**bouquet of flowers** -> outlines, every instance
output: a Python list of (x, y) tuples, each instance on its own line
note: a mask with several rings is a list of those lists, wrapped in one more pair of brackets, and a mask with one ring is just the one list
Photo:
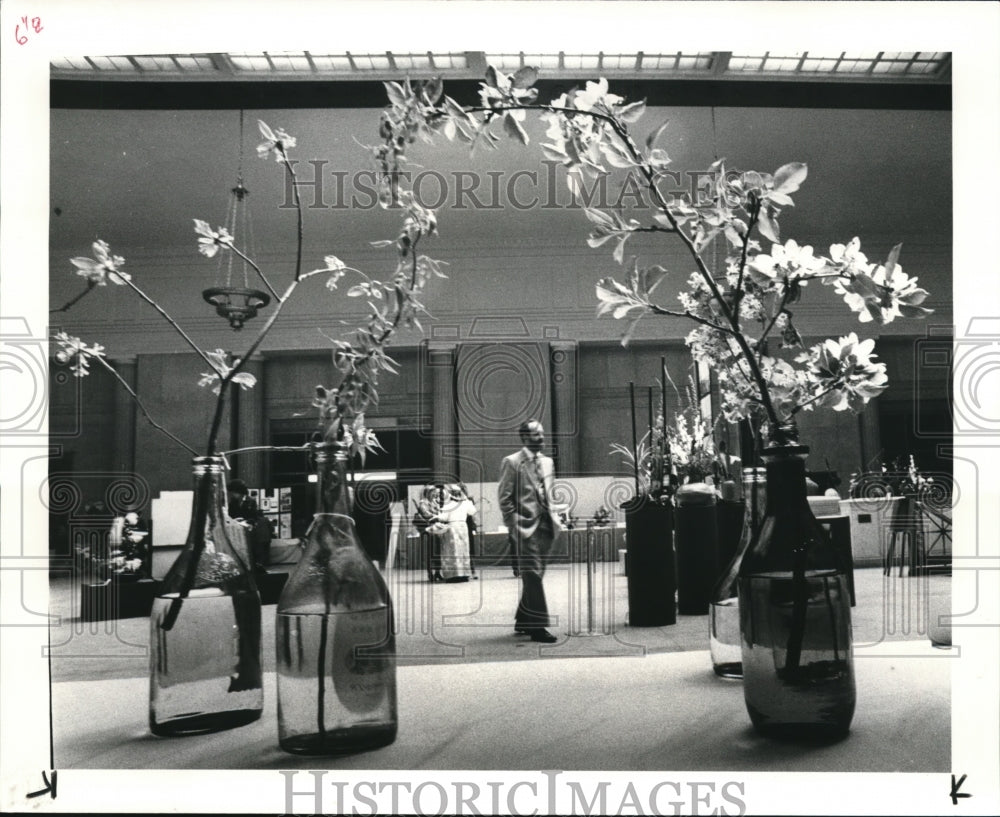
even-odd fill
[(857, 473), (852, 473), (849, 485), (849, 494), (851, 498), (862, 498), (904, 496), (914, 496), (918, 497), (934, 485), (934, 479), (921, 474), (917, 468), (913, 454), (907, 458), (897, 457), (889, 466), (882, 462), (878, 469)]
[(716, 460), (716, 452), (710, 429), (706, 424), (701, 413), (694, 404), (690, 404), (674, 416), (673, 421), (666, 426), (666, 441), (670, 463), (681, 483), (702, 482), (711, 471)]
[(113, 520), (109, 538), (108, 558), (107, 562), (110, 573), (117, 577), (137, 577), (142, 574), (147, 554), (147, 546), (145, 542), (149, 531), (140, 530), (140, 519), (138, 513), (130, 512), (121, 517), (117, 517)]

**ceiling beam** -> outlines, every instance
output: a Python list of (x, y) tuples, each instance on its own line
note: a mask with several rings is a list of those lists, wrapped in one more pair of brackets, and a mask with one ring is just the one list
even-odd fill
[[(253, 81), (184, 82), (180, 81), (134, 82), (51, 79), (50, 84), (50, 104), (52, 108), (78, 109), (209, 110), (324, 108), (382, 108), (386, 102), (382, 81), (368, 80), (338, 81), (302, 81), (270, 78)], [(953, 89), (947, 83), (885, 83), (780, 81), (756, 77), (752, 79), (611, 79), (610, 88), (630, 100), (645, 99), (650, 106), (692, 106), (806, 108), (951, 110)], [(468, 79), (448, 79), (444, 82), (449, 95), (465, 105), (478, 102), (479, 81)], [(551, 99), (580, 83), (578, 79), (570, 78), (562, 80), (540, 80), (537, 84), (540, 99)]]

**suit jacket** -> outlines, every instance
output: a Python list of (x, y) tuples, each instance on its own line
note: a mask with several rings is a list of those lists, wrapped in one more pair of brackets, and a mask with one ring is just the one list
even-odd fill
[[(505, 525), (510, 533), (516, 536), (521, 544), (534, 543), (547, 548), (562, 528), (557, 516), (551, 510), (554, 470), (553, 459), (542, 454), (538, 459), (538, 468), (531, 452), (524, 447), (517, 452), (504, 458), (502, 462), (498, 488), (499, 505)], [(545, 517), (552, 523), (540, 529), (540, 524)], [(539, 470), (542, 476), (539, 480)]]

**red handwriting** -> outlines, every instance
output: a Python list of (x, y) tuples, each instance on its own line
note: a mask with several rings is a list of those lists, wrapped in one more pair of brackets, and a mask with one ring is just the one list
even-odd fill
[[(32, 31), (36, 34), (40, 33), (43, 29), (40, 17), (31, 17), (29, 26), (29, 16), (21, 16), (21, 21), (15, 28), (15, 40), (19, 45), (23, 45), (28, 42), (29, 35)], [(22, 33), (22, 23), (24, 30)]]

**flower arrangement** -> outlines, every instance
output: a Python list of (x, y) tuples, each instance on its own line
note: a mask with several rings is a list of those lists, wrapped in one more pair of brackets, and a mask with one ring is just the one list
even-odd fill
[[(665, 425), (663, 409), (659, 409), (649, 429), (637, 442), (635, 451), (622, 444), (612, 444), (610, 453), (622, 456), (624, 462), (638, 474), (640, 491), (655, 501), (662, 501), (669, 497), (680, 484), (701, 482), (716, 469), (718, 456), (712, 435), (713, 424), (707, 424), (698, 406), (689, 382), (684, 406)], [(664, 381), (673, 384), (664, 366)]]
[(612, 519), (612, 516), (609, 510), (602, 504), (595, 512), (593, 518), (594, 527), (603, 527), (609, 525)]
[[(900, 244), (892, 248), (883, 264), (868, 261), (857, 238), (830, 247), (828, 256), (816, 254), (811, 246), (780, 237), (780, 214), (807, 178), (807, 166), (800, 162), (785, 163), (772, 173), (734, 170), (721, 159), (712, 164), (696, 198), (667, 198), (658, 183), (671, 160), (660, 143), (668, 123), (653, 128), (640, 146), (630, 129), (645, 113), (644, 101), (629, 102), (612, 92), (604, 79), (564, 93), (547, 103), (538, 102), (537, 69), (528, 66), (508, 75), (490, 66), (481, 85), (478, 105), (463, 106), (444, 94), (440, 80), (388, 84), (389, 104), (382, 117), (383, 144), (374, 149), (390, 180), (400, 174), (400, 146), (439, 135), (475, 146), (495, 147), (502, 138), (494, 131), (498, 122), (504, 134), (525, 145), (530, 139), (522, 124), (528, 111), (536, 111), (547, 126), (542, 150), (546, 158), (564, 168), (569, 189), (578, 192), (615, 169), (627, 170), (641, 186), (651, 208), (644, 221), (588, 206), (583, 209), (592, 226), (587, 244), (595, 248), (611, 242), (615, 262), (624, 264), (627, 241), (638, 233), (661, 233), (684, 246), (693, 266), (675, 307), (654, 298), (670, 272), (660, 264), (642, 265), (633, 257), (622, 280), (607, 276), (596, 283), (598, 314), (631, 321), (622, 338), (626, 344), (637, 322), (646, 315), (679, 318), (696, 324), (685, 340), (696, 360), (709, 364), (719, 377), (722, 413), (729, 422), (746, 418), (765, 428), (773, 442), (782, 442), (790, 421), (800, 412), (822, 406), (837, 410), (857, 410), (888, 386), (885, 365), (874, 360), (874, 342), (852, 332), (804, 349), (792, 308), (810, 282), (831, 285), (861, 322), (888, 323), (898, 317), (922, 317), (931, 311), (921, 305), (928, 295), (899, 266)], [(720, 240), (725, 243), (723, 270), (713, 270), (704, 256)]]
[(878, 469), (851, 474), (849, 485), (849, 494), (851, 498), (893, 497), (906, 496), (918, 497), (935, 485), (933, 477), (926, 477), (918, 471), (913, 454), (907, 458), (898, 457), (889, 465), (882, 463)]
[[(674, 472), (682, 484), (686, 482), (702, 482), (707, 475), (711, 473), (717, 457), (711, 431), (700, 411), (690, 400), (687, 406), (674, 415), (673, 421), (666, 424), (666, 437), (669, 459)], [(662, 415), (658, 420), (658, 427), (663, 428)]]
[(145, 542), (149, 531), (140, 530), (140, 518), (136, 512), (129, 512), (113, 521), (109, 541), (109, 555), (108, 564), (111, 571), (117, 577), (127, 576), (136, 578), (141, 575), (148, 555), (148, 548)]

